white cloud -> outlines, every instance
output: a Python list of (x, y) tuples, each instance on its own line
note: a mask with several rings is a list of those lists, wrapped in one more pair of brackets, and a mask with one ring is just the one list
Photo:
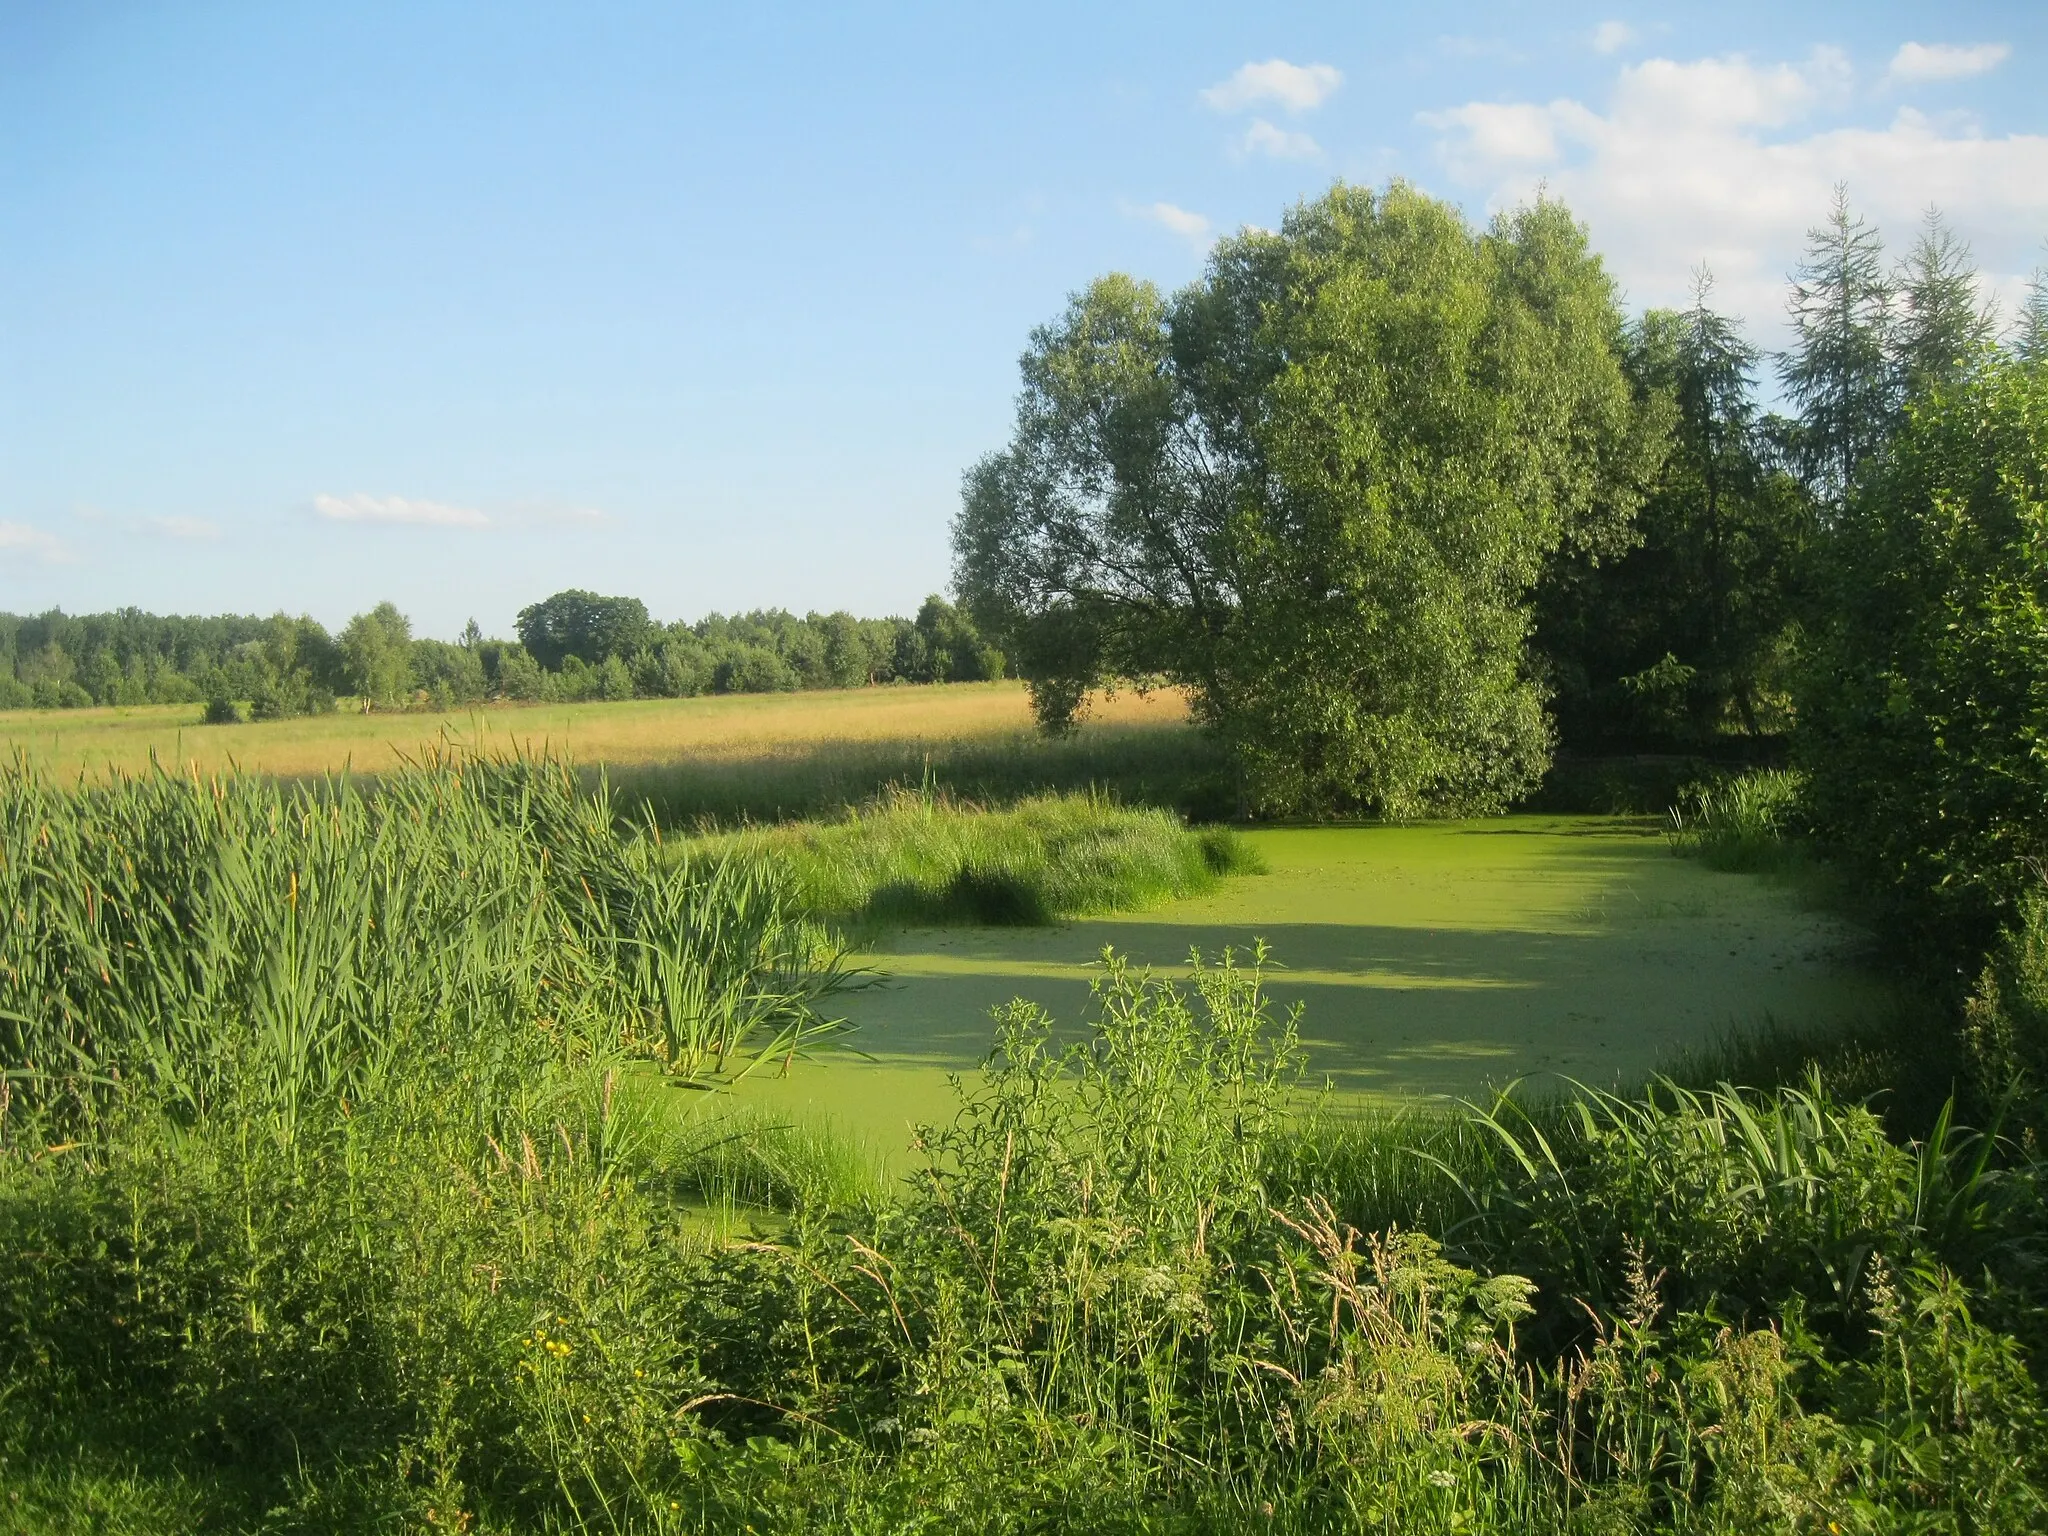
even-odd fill
[(345, 498), (324, 494), (313, 497), (314, 508), (321, 517), (336, 521), (358, 523), (475, 528), (487, 526), (491, 520), (479, 510), (436, 502), (392, 496), (379, 497), (358, 492)]
[(1613, 54), (1634, 41), (1637, 36), (1636, 29), (1626, 22), (1616, 20), (1602, 21), (1595, 27), (1591, 36), (1591, 44), (1595, 51), (1603, 55)]
[(144, 531), (184, 540), (211, 540), (220, 538), (223, 530), (219, 524), (207, 519), (181, 515), (142, 518), (140, 525)]
[(1327, 64), (1296, 65), (1277, 58), (1261, 62), (1247, 62), (1226, 80), (1201, 92), (1203, 100), (1213, 109), (1225, 112), (1240, 111), (1269, 101), (1294, 114), (1315, 108), (1338, 89), (1343, 79), (1341, 71)]
[(72, 558), (71, 550), (58, 537), (42, 529), (9, 520), (0, 520), (0, 558), (16, 556), (41, 563), (68, 563)]
[(1239, 141), (1239, 153), (1246, 155), (1262, 155), (1274, 158), (1305, 160), (1319, 158), (1322, 153), (1321, 146), (1309, 134), (1283, 129), (1263, 118), (1256, 118)]
[(1998, 67), (2011, 54), (2010, 46), (2003, 42), (1971, 45), (1925, 44), (1909, 41), (1901, 46), (1891, 61), (1887, 76), (1890, 81), (1905, 83), (1962, 79), (1988, 72)]
[(1545, 186), (1583, 220), (1635, 305), (1682, 303), (1693, 267), (1704, 260), (1716, 273), (1719, 299), (1774, 341), (1783, 313), (1786, 273), (1799, 260), (1807, 230), (1823, 217), (1834, 185), (1846, 181), (1853, 205), (1903, 249), (1927, 207), (1937, 205), (1974, 248), (1994, 288), (2031, 266), (2048, 222), (2048, 135), (1987, 135), (1975, 123), (1903, 110), (1881, 125), (1844, 120), (1855, 107), (1852, 72), (1838, 51), (1821, 50), (1799, 64), (1754, 63), (1738, 55), (1683, 62), (1655, 58), (1620, 68), (1603, 110), (1572, 100), (1531, 103), (1475, 102), (1420, 118), (1441, 133), (1439, 149), (1454, 179), (1481, 190), (1490, 207), (1511, 206)]
[(1213, 227), (1208, 217), (1162, 201), (1140, 206), (1125, 206), (1127, 214), (1156, 224), (1173, 234), (1187, 240), (1200, 251), (1208, 248), (1214, 237)]

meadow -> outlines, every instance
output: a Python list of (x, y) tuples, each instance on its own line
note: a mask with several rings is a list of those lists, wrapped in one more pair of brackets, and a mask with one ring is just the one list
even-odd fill
[[(156, 761), (177, 772), (240, 770), (284, 778), (304, 778), (345, 771), (375, 775), (448, 743), (471, 751), (551, 754), (589, 768), (671, 768), (682, 758), (754, 761), (819, 745), (875, 744), (896, 752), (970, 742), (1012, 743), (1033, 724), (1025, 688), (1000, 681), (570, 704), (496, 704), (449, 712), (342, 709), (329, 714), (223, 725), (203, 725), (198, 705), (160, 705), (0, 712), (0, 742), (58, 778), (116, 770), (137, 774)], [(1106, 730), (1184, 723), (1187, 709), (1178, 692), (1121, 692), (1095, 699), (1089, 723)]]

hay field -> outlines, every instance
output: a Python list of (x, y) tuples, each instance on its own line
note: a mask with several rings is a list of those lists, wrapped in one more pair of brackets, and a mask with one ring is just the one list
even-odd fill
[[(499, 705), (448, 713), (337, 714), (326, 716), (224, 726), (201, 725), (199, 705), (0, 712), (0, 746), (60, 776), (146, 770), (153, 759), (182, 772), (212, 772), (232, 766), (281, 777), (303, 777), (344, 770), (377, 773), (446, 740), (476, 748), (551, 750), (584, 765), (642, 769), (689, 759), (737, 763), (827, 744), (987, 742), (1028, 733), (1032, 722), (1023, 685), (1001, 682), (555, 705)], [(1181, 724), (1187, 716), (1184, 701), (1175, 693), (1123, 694), (1097, 702), (1090, 729), (1098, 732)]]

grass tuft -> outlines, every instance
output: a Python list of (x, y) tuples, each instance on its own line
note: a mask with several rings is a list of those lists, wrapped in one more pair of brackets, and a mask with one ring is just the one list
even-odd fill
[(763, 861), (786, 875), (806, 910), (860, 927), (896, 924), (1027, 926), (1111, 910), (1136, 910), (1207, 890), (1225, 876), (1258, 871), (1258, 857), (1244, 838), (1224, 827), (1190, 830), (1172, 812), (1121, 807), (1102, 794), (1033, 797), (1007, 810), (989, 810), (956, 800), (942, 791), (894, 789), (838, 821), (775, 826), (710, 837), (693, 844), (714, 857)]

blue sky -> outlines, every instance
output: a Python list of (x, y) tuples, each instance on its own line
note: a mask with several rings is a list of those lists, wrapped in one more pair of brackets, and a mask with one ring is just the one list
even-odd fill
[(1346, 180), (1407, 176), (1479, 217), (1545, 183), (1586, 219), (1635, 306), (1680, 298), (1696, 261), (1711, 260), (1723, 300), (1776, 340), (1784, 273), (1838, 178), (1900, 248), (1930, 201), (1974, 244), (1993, 294), (2015, 297), (2048, 231), (2048, 6), (1720, 5), (1687, 8), (1301, 5), (738, 6), (185, 3), (0, 5), (0, 608), (306, 611), (332, 624), (390, 597), (427, 633), (452, 636), (468, 616), (505, 633), (518, 607), (570, 584), (641, 596), (664, 619), (764, 605), (903, 612), (947, 580), (946, 532), (963, 467), (1006, 438), (1018, 351), (1070, 290), (1113, 268), (1174, 285), (1196, 276), (1208, 239)]

